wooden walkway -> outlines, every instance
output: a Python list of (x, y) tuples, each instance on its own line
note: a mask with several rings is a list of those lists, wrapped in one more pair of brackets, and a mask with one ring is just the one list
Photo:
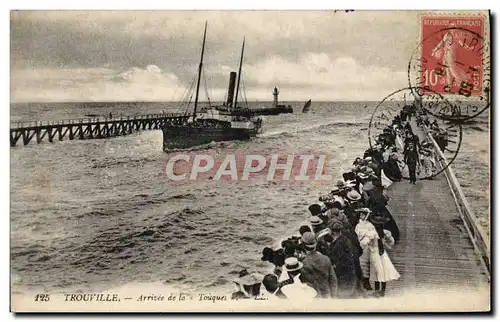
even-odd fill
[[(399, 294), (416, 290), (438, 291), (461, 290), (467, 292), (483, 290), (489, 286), (489, 275), (481, 262), (481, 257), (475, 250), (459, 214), (445, 175), (442, 173), (431, 180), (418, 180), (415, 185), (411, 184), (406, 180), (391, 185), (388, 189), (390, 199), (388, 207), (398, 224), (400, 231), (400, 239), (398, 243), (389, 253), (394, 265), (401, 275), (400, 280), (388, 284), (388, 294)], [(423, 133), (414, 126), (414, 132), (423, 139)]]
[(52, 122), (16, 122), (11, 124), (10, 135), (10, 144), (13, 148), (21, 138), (24, 145), (26, 145), (33, 141), (39, 144), (45, 139), (52, 143), (57, 138), (60, 142), (65, 138), (72, 140), (98, 139), (131, 134), (134, 132), (144, 130), (156, 130), (161, 129), (168, 124), (181, 124), (191, 116), (183, 114), (148, 114), (150, 115), (132, 116), (113, 118), (94, 118), (51, 121)]

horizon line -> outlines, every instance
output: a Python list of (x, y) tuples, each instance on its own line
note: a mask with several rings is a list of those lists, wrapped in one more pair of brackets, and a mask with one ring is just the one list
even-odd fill
[[(185, 104), (187, 103), (182, 101), (168, 100), (158, 100), (152, 101), (136, 100), (138, 101), (130, 100), (117, 101), (107, 100), (100, 101), (18, 101), (16, 102), (10, 101), (10, 104), (48, 104), (53, 103), (57, 104), (70, 103), (107, 103), (181, 103)], [(312, 100), (312, 102), (378, 102), (381, 100), (340, 100), (318, 100), (316, 101)], [(247, 100), (248, 103), (273, 103), (273, 100)], [(277, 103), (290, 103), (303, 102), (302, 100), (282, 100)], [(224, 103), (224, 101), (200, 101), (197, 103)], [(307, 103), (307, 100), (303, 101)]]

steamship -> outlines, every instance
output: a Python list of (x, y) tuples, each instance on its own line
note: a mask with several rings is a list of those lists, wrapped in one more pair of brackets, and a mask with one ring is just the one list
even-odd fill
[(267, 113), (241, 107), (238, 103), (238, 96), (240, 88), (241, 74), (245, 44), (245, 38), (243, 41), (239, 65), (239, 72), (230, 72), (228, 93), (226, 102), (222, 105), (203, 108), (198, 109), (199, 101), (200, 81), (202, 73), (206, 36), (207, 24), (205, 24), (200, 63), (199, 63), (193, 112), (192, 114), (184, 123), (172, 125), (167, 125), (162, 129), (163, 133), (163, 151), (170, 151), (173, 149), (182, 149), (209, 143), (214, 142), (237, 140), (247, 140), (257, 135), (262, 129), (262, 118), (259, 116)]

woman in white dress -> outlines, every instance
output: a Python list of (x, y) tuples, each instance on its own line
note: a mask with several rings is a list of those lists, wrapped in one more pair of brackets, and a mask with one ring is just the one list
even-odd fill
[[(375, 232), (375, 228), (371, 222), (368, 219), (372, 211), (368, 208), (359, 208), (354, 211), (359, 212), (359, 221), (355, 228), (355, 232), (358, 237), (359, 241), (366, 235), (373, 231)], [(369, 248), (367, 243), (360, 245), (362, 249), (362, 253), (359, 259), (361, 269), (362, 273), (362, 284), (364, 289), (368, 291), (374, 290), (373, 289), (370, 284), (370, 253)]]
[(356, 232), (363, 251), (364, 259), (360, 258), (360, 263), (365, 277), (368, 272), (365, 261), (368, 260), (369, 268), (369, 282), (375, 282), (375, 296), (380, 297), (385, 296), (387, 282), (399, 279), (400, 275), (395, 268), (391, 261), (386, 249), (391, 249), (394, 245), (394, 240), (389, 231), (383, 229), (383, 224), (387, 222), (388, 218), (381, 216), (372, 216), (370, 219), (371, 224), (369, 225), (364, 221), (360, 227), (356, 226)]
[(421, 178), (429, 178), (432, 176), (433, 172), (433, 165), (431, 157), (431, 152), (430, 151), (426, 149), (422, 149), (420, 155), (420, 160), (422, 168), (421, 174)]

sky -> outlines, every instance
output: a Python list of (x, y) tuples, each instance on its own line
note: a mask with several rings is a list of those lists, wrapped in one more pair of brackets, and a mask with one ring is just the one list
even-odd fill
[(412, 51), (418, 46), (419, 30), (418, 12), (409, 11), (251, 11), (11, 11), (11, 102), (63, 101), (179, 101), (196, 76), (200, 55), (204, 24), (208, 22), (203, 81), (200, 94), (203, 101), (207, 91), (212, 101), (222, 101), (226, 95), (230, 71), (237, 71), (243, 36), (246, 40), (242, 79), (247, 99), (253, 101), (272, 100), (272, 89), (277, 85), (280, 90), (280, 100), (288, 101), (325, 100), (379, 100), (388, 94), (407, 85), (407, 67)]

